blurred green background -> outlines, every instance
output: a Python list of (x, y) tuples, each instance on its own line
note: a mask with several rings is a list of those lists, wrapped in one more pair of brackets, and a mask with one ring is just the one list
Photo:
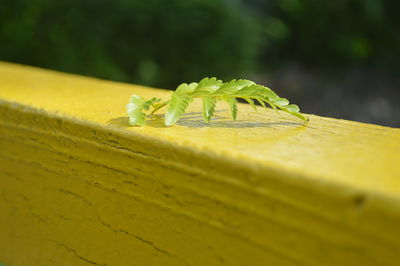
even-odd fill
[(280, 95), (300, 105), (303, 112), (392, 126), (400, 127), (400, 0), (341, 0), (329, 1), (307, 0), (147, 0), (70, 0), (66, 1), (46, 0), (0, 0), (0, 60), (15, 62), (108, 79), (173, 89), (180, 83), (198, 80), (205, 76), (216, 76), (224, 80), (235, 78), (249, 78), (270, 87)]

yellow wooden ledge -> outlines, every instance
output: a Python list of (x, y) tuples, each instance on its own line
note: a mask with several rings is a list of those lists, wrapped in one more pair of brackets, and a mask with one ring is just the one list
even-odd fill
[(239, 105), (238, 121), (231, 122), (225, 105), (218, 106), (216, 116), (209, 124), (202, 122), (199, 102), (192, 104), (188, 113), (176, 126), (165, 128), (160, 117), (152, 118), (145, 127), (128, 127), (125, 106), (132, 93), (147, 97), (168, 97), (167, 91), (89, 78), (3, 62), (0, 66), (0, 261), (8, 265), (193, 265), (364, 265), (400, 265), (400, 130), (397, 129), (309, 115), (310, 121), (307, 125), (285, 114), (262, 110), (257, 113), (246, 105)]

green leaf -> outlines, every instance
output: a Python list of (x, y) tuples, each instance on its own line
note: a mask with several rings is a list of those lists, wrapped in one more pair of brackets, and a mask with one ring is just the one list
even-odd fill
[(222, 86), (223, 82), (214, 77), (212, 78), (205, 78), (200, 81), (197, 87), (194, 92), (194, 93), (196, 96), (203, 95), (207, 95), (214, 92), (220, 88)]
[(232, 94), (237, 91), (245, 87), (255, 84), (255, 83), (249, 80), (239, 79), (241, 80), (236, 80), (234, 79), (227, 83), (224, 83), (219, 89), (214, 92), (215, 95), (223, 95)]
[(265, 100), (265, 102), (267, 102), (276, 112), (278, 110), (276, 105), (268, 100)]
[(288, 110), (288, 111), (293, 113), (294, 112), (299, 112), (300, 110), (298, 106), (294, 104), (291, 104), (284, 107), (286, 108), (284, 109)]
[(181, 115), (185, 112), (188, 105), (191, 101), (193, 97), (186, 95), (180, 95), (177, 93), (173, 93), (171, 97), (167, 111), (165, 115), (165, 124), (166, 126), (170, 126), (174, 124), (180, 119)]
[(161, 99), (154, 97), (146, 101), (139, 96), (133, 95), (127, 107), (130, 125), (144, 125), (146, 115), (143, 110), (153, 109), (152, 114), (161, 108), (168, 105), (167, 111), (165, 115), (165, 125), (170, 126), (177, 122), (186, 110), (190, 102), (195, 98), (202, 98), (203, 104), (203, 116), (205, 121), (209, 122), (214, 114), (215, 110), (216, 102), (220, 100), (226, 101), (230, 106), (232, 117), (235, 121), (237, 116), (237, 98), (243, 98), (257, 111), (254, 100), (258, 101), (265, 109), (268, 103), (275, 111), (278, 108), (307, 122), (307, 118), (302, 115), (297, 105), (289, 104), (288, 100), (280, 97), (268, 87), (256, 84), (252, 81), (243, 79), (235, 80), (225, 83), (214, 77), (212, 78), (204, 78), (198, 83), (194, 82), (189, 84), (185, 83), (178, 86), (175, 92), (171, 95), (171, 99), (166, 101), (161, 102)]
[(152, 115), (160, 109), (167, 105), (168, 105), (169, 101), (167, 101), (161, 102), (161, 99), (158, 99), (156, 102), (158, 103), (155, 103), (152, 105), (153, 109), (151, 113), (151, 115)]
[(249, 97), (241, 97), (248, 102), (253, 108), (256, 112), (257, 111), (256, 106), (253, 100)]
[(179, 85), (175, 91), (176, 94), (188, 94), (193, 93), (193, 91), (197, 88), (198, 84), (194, 82), (193, 83), (187, 84), (188, 83), (184, 83), (180, 85)]
[(308, 119), (298, 112), (300, 111), (300, 110), (298, 106), (294, 104), (292, 104), (288, 105), (279, 107), (280, 109), (297, 117), (303, 120), (304, 121), (308, 121)]
[(144, 99), (140, 96), (134, 95), (132, 95), (127, 106), (127, 112), (129, 120), (129, 124), (133, 126), (138, 125), (142, 126), (145, 122), (145, 119), (146, 115), (142, 110), (144, 107), (145, 103)]
[(145, 102), (143, 106), (144, 111), (145, 110), (149, 110), (150, 108), (150, 106), (154, 106), (155, 103), (161, 101), (161, 99), (159, 98), (153, 97), (152, 99), (145, 101)]
[(260, 104), (262, 107), (267, 108), (267, 107), (264, 102), (261, 98), (255, 98)]
[(283, 98), (280, 98), (275, 100), (274, 99), (273, 103), (278, 106), (285, 106), (289, 104), (289, 101), (287, 99)]
[(222, 100), (226, 101), (230, 106), (230, 108), (233, 120), (236, 120), (237, 116), (237, 101), (235, 97), (231, 97), (227, 96), (226, 97), (222, 97)]
[(217, 79), (217, 78), (214, 77), (209, 79), (207, 78), (205, 78), (200, 81), (196, 90), (200, 90), (204, 88), (206, 88), (209, 90), (214, 91), (220, 88), (223, 83), (222, 81)]
[(203, 117), (206, 122), (209, 122), (214, 113), (215, 109), (216, 102), (216, 98), (208, 97), (203, 97)]
[(277, 94), (270, 89), (270, 88), (263, 86), (260, 85), (259, 88), (260, 86), (260, 90), (259, 92), (263, 97), (268, 98), (270, 102), (271, 102), (280, 98)]
[(253, 84), (255, 85), (246, 86), (239, 90), (234, 93), (235, 97), (244, 97), (248, 96), (253, 97), (257, 96), (260, 91), (261, 90), (259, 85)]

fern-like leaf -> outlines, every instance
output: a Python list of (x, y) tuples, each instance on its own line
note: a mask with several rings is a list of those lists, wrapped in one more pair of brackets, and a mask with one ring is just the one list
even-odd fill
[(187, 95), (182, 95), (177, 93), (173, 93), (171, 97), (167, 111), (165, 115), (165, 126), (169, 126), (175, 123), (180, 119), (181, 115), (185, 112), (187, 107), (192, 100), (192, 97)]
[(201, 98), (203, 102), (203, 118), (208, 123), (214, 114), (217, 101), (222, 100), (229, 104), (233, 120), (236, 120), (237, 114), (237, 98), (241, 98), (245, 100), (256, 110), (255, 100), (263, 107), (267, 109), (266, 104), (270, 105), (275, 110), (279, 109), (303, 120), (307, 122), (307, 118), (301, 114), (298, 106), (294, 104), (289, 104), (288, 100), (280, 97), (268, 87), (256, 84), (252, 81), (243, 79), (235, 80), (225, 83), (214, 77), (212, 78), (204, 78), (198, 83), (193, 82), (189, 84), (185, 83), (178, 86), (174, 93), (173, 91), (170, 101), (161, 102), (160, 98), (153, 98), (146, 101), (139, 96), (133, 95), (130, 100), (127, 106), (130, 125), (143, 125), (145, 120), (146, 115), (143, 110), (153, 109), (152, 114), (163, 107), (169, 105), (165, 117), (165, 125), (170, 126), (177, 122), (186, 110), (190, 102), (195, 98)]
[(206, 122), (209, 122), (214, 113), (215, 109), (216, 102), (216, 98), (210, 97), (205, 97), (201, 100), (203, 100), (203, 117)]
[(192, 96), (199, 96), (203, 95), (205, 96), (216, 91), (217, 90), (222, 86), (223, 82), (214, 77), (212, 78), (205, 78), (200, 81), (197, 87), (194, 91), (194, 95)]
[(146, 115), (142, 110), (144, 107), (146, 102), (145, 101), (141, 96), (133, 95), (132, 95), (127, 106), (127, 111), (129, 119), (129, 124), (133, 126), (138, 125), (142, 126), (145, 122), (145, 119)]
[(178, 86), (174, 93), (175, 94), (189, 94), (193, 93), (194, 90), (198, 87), (198, 83), (192, 82), (194, 83), (186, 84), (188, 83), (184, 83)]
[(214, 96), (218, 96), (231, 95), (235, 92), (245, 87), (255, 84), (255, 83), (249, 80), (245, 80), (243, 79), (235, 80), (235, 79), (231, 81), (223, 84), (220, 88), (213, 93)]
[(254, 102), (254, 100), (249, 97), (241, 97), (248, 102), (253, 108), (256, 112), (257, 111), (256, 106)]
[(234, 120), (236, 120), (237, 116), (237, 102), (236, 98), (232, 97), (222, 97), (222, 100), (226, 101), (229, 104), (231, 112), (232, 118)]

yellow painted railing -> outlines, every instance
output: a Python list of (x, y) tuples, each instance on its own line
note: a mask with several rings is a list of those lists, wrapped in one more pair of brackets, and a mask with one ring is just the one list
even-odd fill
[(188, 113), (176, 126), (164, 127), (160, 117), (151, 118), (145, 127), (128, 127), (125, 106), (131, 94), (165, 98), (170, 94), (166, 91), (66, 74), (3, 62), (0, 66), (0, 262), (9, 266), (28, 265), (308, 265), (339, 266), (400, 265), (400, 130), (396, 129), (310, 115), (310, 122), (305, 125), (288, 115), (266, 110), (256, 112), (246, 105), (239, 105), (238, 122), (230, 121), (226, 105), (217, 106), (217, 116), (209, 124), (202, 122), (199, 102), (192, 104)]

